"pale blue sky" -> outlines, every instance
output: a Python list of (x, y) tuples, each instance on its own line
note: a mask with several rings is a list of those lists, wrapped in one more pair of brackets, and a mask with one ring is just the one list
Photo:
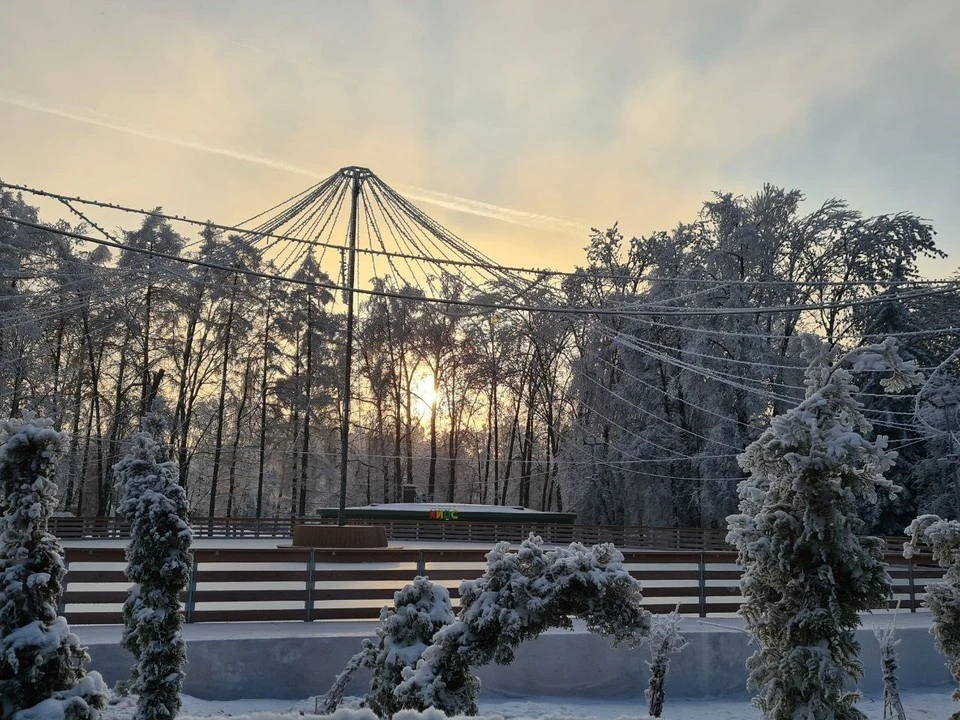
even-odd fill
[[(173, 212), (233, 222), (294, 193), (310, 181), (304, 175), (142, 137), (150, 134), (267, 157), (325, 175), (346, 164), (367, 164), (391, 184), (414, 186), (589, 225), (606, 225), (618, 219), (627, 234), (642, 234), (690, 219), (713, 190), (752, 193), (765, 181), (802, 189), (813, 204), (838, 195), (868, 214), (908, 209), (933, 220), (951, 260), (925, 265), (930, 276), (952, 273), (960, 255), (960, 3), (950, 0), (882, 2), (693, 2), (423, 1), (149, 2), (130, 0), (5, 0), (0, 6), (0, 68), (0, 178), (144, 206), (162, 204)], [(426, 205), (425, 210), (503, 262), (568, 267), (581, 260), (585, 238), (522, 227)], [(62, 113), (131, 128), (138, 136), (64, 117)]]

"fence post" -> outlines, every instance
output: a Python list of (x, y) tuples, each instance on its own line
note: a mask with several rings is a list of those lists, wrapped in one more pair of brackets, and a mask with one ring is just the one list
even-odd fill
[(315, 563), (315, 550), (311, 549), (308, 562), (306, 576), (305, 622), (312, 622), (312, 614), (314, 607)]
[(706, 579), (704, 554), (701, 550), (699, 554), (699, 616), (703, 618), (707, 616), (706, 609)]
[(911, 613), (916, 613), (916, 593), (913, 558), (912, 557), (908, 559), (908, 579), (909, 583), (910, 609)]
[(192, 559), (192, 564), (188, 587), (187, 596), (185, 606), (185, 622), (190, 623), (194, 622), (193, 617), (195, 606), (195, 596), (197, 583), (198, 567), (198, 560), (195, 553)]
[(418, 552), (417, 565), (417, 575), (421, 576), (425, 576), (426, 572), (425, 567), (425, 563), (424, 550), (419, 548)]

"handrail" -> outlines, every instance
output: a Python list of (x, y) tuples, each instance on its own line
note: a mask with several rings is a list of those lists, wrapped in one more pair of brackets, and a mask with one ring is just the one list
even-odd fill
[[(668, 550), (730, 550), (730, 545), (726, 541), (727, 530), (722, 528), (684, 528), (623, 525), (549, 524), (530, 522), (509, 523), (501, 522), (413, 520), (368, 521), (351, 519), (351, 524), (384, 525), (389, 539), (395, 541), (418, 540), (479, 543), (490, 544), (503, 540), (517, 543), (533, 531), (549, 543), (569, 543), (575, 541), (591, 544), (610, 542), (621, 548)], [(308, 517), (299, 518), (190, 518), (195, 537), (220, 538), (291, 538), (294, 525), (301, 524), (335, 524), (336, 520)], [(116, 517), (85, 517), (57, 516), (50, 519), (50, 531), (59, 537), (66, 539), (124, 538), (129, 536), (129, 525)], [(888, 548), (899, 549), (904, 541), (904, 537), (884, 537)]]
[[(578, 524), (547, 524), (527, 521), (518, 523), (463, 521), (411, 520), (369, 521), (355, 520), (354, 524), (379, 524), (384, 526), (390, 540), (434, 540), (460, 542), (492, 543), (503, 540), (517, 542), (533, 531), (548, 542), (567, 543), (577, 540), (588, 544), (612, 542), (619, 547), (628, 547), (670, 550), (703, 549), (728, 549), (725, 539), (726, 529), (668, 528), (641, 526), (602, 526)], [(268, 537), (289, 538), (295, 525), (303, 523), (316, 524), (331, 524), (336, 521), (312, 517), (298, 518), (191, 518), (195, 537), (234, 538)], [(129, 524), (116, 517), (81, 517), (57, 516), (50, 520), (50, 531), (64, 539), (122, 538), (129, 536)]]

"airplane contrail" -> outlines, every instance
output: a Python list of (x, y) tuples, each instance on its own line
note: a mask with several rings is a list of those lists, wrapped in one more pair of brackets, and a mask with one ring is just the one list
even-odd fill
[(487, 217), (533, 228), (550, 230), (573, 234), (580, 237), (590, 233), (591, 228), (587, 225), (546, 215), (517, 210), (448, 194), (399, 184), (396, 189), (411, 199), (451, 209), (455, 211)]
[[(287, 162), (252, 153), (207, 144), (191, 140), (139, 129), (91, 110), (82, 111), (53, 106), (23, 95), (17, 94), (0, 87), (0, 104), (6, 105), (54, 116), (118, 132), (132, 136), (269, 167), (294, 174), (302, 175), (314, 179), (323, 179), (323, 175), (314, 170)], [(463, 213), (486, 217), (521, 226), (575, 235), (581, 237), (590, 232), (590, 226), (563, 219), (514, 209), (411, 186), (397, 186), (409, 199), (430, 204)]]

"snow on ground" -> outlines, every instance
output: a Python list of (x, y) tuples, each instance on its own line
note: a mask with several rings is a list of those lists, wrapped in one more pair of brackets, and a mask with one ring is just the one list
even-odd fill
[[(480, 698), (480, 717), (489, 720), (547, 720), (578, 719), (615, 720), (619, 718), (646, 719), (646, 704), (641, 695), (636, 698), (589, 701), (575, 698), (518, 698), (498, 697)], [(185, 696), (180, 719), (219, 717), (230, 717), (234, 720), (290, 720), (313, 715), (314, 698), (292, 703), (288, 700), (264, 700), (207, 701)], [(702, 700), (671, 699), (668, 694), (662, 720), (759, 720), (760, 714), (745, 697)], [(902, 696), (905, 712), (911, 720), (947, 717), (959, 707), (951, 701), (952, 685), (935, 690), (905, 692)], [(107, 707), (103, 720), (131, 720), (135, 706), (133, 698), (120, 698), (118, 703)], [(357, 711), (355, 699), (333, 716), (331, 720), (377, 720), (370, 711)], [(870, 720), (883, 720), (882, 697), (866, 696), (859, 706)], [(395, 716), (395, 720), (443, 720), (443, 714), (403, 712)]]

